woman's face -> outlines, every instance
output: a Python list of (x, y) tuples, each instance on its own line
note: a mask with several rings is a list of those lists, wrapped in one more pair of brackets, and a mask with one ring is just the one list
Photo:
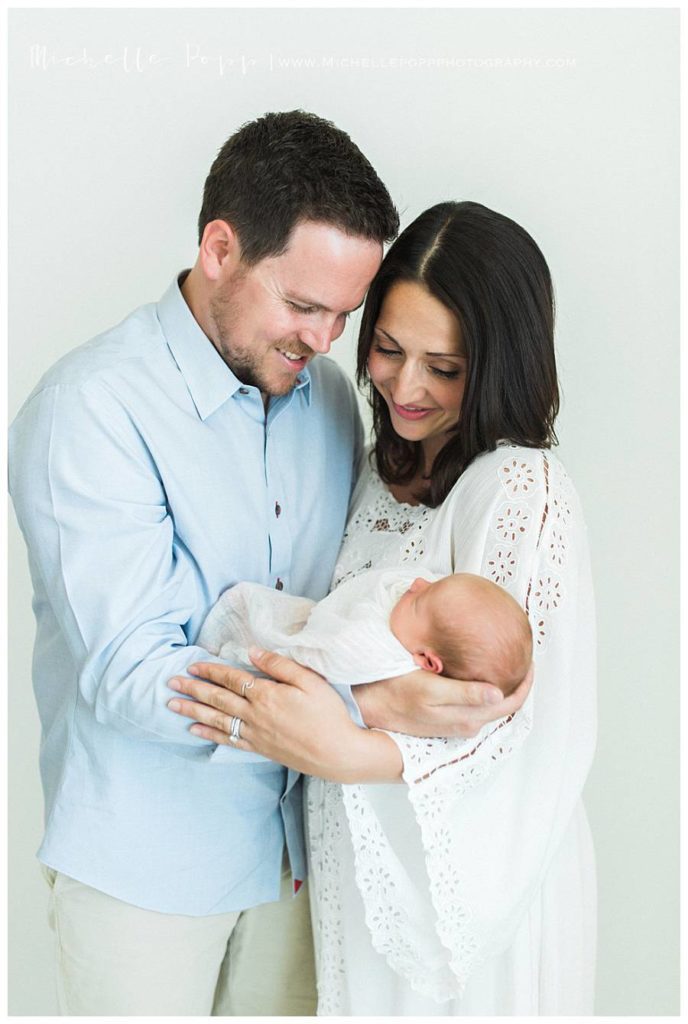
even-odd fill
[(455, 316), (423, 286), (414, 282), (400, 281), (391, 286), (384, 299), (376, 325), (367, 366), (372, 383), (387, 403), (395, 432), (408, 441), (423, 442), (423, 448), (436, 453), (445, 444), (448, 431), (458, 423), (466, 380), (467, 361), (459, 324)]

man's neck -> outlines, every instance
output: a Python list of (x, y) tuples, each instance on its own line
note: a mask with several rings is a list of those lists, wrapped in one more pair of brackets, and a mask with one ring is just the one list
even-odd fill
[[(181, 293), (194, 318), (213, 345), (217, 349), (212, 335), (210, 318), (207, 311), (209, 305), (206, 297), (202, 279), (197, 267), (195, 265), (179, 282)], [(270, 394), (261, 392), (264, 408), (267, 416), (270, 399)]]
[(180, 291), (193, 316), (209, 340), (213, 341), (210, 325), (210, 319), (208, 313), (208, 303), (204, 288), (196, 265), (185, 276), (180, 282)]

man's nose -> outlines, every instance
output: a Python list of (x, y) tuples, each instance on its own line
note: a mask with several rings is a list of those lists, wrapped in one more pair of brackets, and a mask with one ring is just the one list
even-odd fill
[(333, 341), (341, 335), (345, 325), (344, 318), (333, 316), (327, 318), (317, 325), (312, 325), (298, 332), (300, 339), (314, 351), (320, 354), (327, 354)]

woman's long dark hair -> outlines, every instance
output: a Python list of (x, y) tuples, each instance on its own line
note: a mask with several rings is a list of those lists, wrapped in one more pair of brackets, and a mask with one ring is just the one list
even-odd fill
[(399, 237), (388, 252), (367, 294), (359, 336), (357, 370), (358, 386), (366, 386), (373, 411), (374, 443), (373, 456), (381, 479), (388, 484), (406, 484), (415, 477), (422, 463), (421, 443), (407, 441), (395, 434), (387, 405), (370, 380), (366, 367), (376, 324), (386, 292), (396, 281), (419, 282), (459, 320), (468, 363), (466, 383), (458, 425), (435, 459), (427, 492), (417, 496), (427, 506), (438, 507), (475, 456), (494, 449), (500, 439), (528, 447), (548, 447), (558, 442), (553, 425), (560, 406), (553, 339), (554, 303), (551, 276), (541, 251), (528, 233), (512, 220), (474, 202), (444, 202), (424, 211)]

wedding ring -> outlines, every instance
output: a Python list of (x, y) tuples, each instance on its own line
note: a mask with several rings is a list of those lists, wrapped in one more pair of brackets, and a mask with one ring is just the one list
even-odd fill
[(245, 698), (246, 691), (254, 686), (255, 681), (253, 677), (249, 677), (244, 680), (241, 685), (240, 695)]
[(242, 721), (239, 717), (235, 716), (231, 719), (229, 738), (230, 743), (236, 743), (241, 737), (240, 732)]

